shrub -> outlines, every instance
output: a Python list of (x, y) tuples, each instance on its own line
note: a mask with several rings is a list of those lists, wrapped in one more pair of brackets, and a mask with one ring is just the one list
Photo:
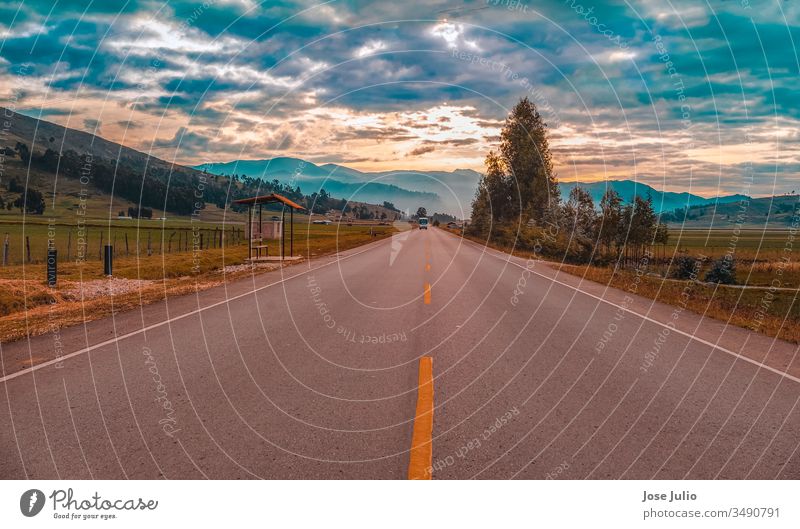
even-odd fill
[(714, 283), (725, 284), (736, 284), (735, 273), (735, 260), (728, 257), (722, 257), (714, 262), (705, 277), (705, 281)]
[(695, 270), (698, 262), (693, 258), (688, 256), (681, 256), (673, 259), (670, 265), (670, 276), (675, 279), (688, 280), (695, 277)]

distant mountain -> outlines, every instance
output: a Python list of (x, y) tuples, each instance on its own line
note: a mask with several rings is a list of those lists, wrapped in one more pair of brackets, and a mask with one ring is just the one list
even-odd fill
[(730, 228), (736, 225), (751, 228), (788, 228), (797, 223), (797, 216), (800, 212), (800, 195), (792, 194), (761, 198), (754, 198), (725, 203), (696, 205), (682, 211), (664, 214), (662, 218), (669, 224), (690, 227), (703, 227)]
[[(239, 160), (222, 163), (204, 163), (193, 168), (217, 175), (243, 175), (268, 181), (277, 180), (282, 183), (300, 187), (302, 192), (308, 194), (324, 189), (332, 196), (358, 202), (381, 203), (387, 200), (402, 210), (416, 211), (418, 207), (423, 206), (432, 211), (444, 210), (447, 206), (436, 191), (431, 191), (430, 177), (422, 177), (427, 185), (420, 185), (414, 190), (406, 188), (406, 184), (415, 184), (417, 179), (410, 178), (411, 172), (368, 173), (334, 164), (317, 165), (301, 159), (283, 157), (262, 160)], [(433, 173), (419, 173), (425, 175)]]
[(636, 195), (646, 199), (648, 194), (652, 197), (654, 209), (658, 212), (667, 212), (686, 207), (734, 203), (750, 198), (744, 195), (730, 195), (711, 198), (707, 198), (685, 192), (680, 193), (659, 191), (652, 187), (643, 183), (629, 180), (611, 180), (596, 182), (559, 182), (562, 200), (566, 200), (571, 190), (578, 186), (588, 191), (597, 206), (607, 189), (614, 189), (626, 203), (631, 203)]
[[(276, 179), (283, 183), (292, 182), (300, 187), (304, 193), (311, 193), (323, 187), (334, 196), (370, 202), (388, 200), (402, 209), (414, 210), (421, 205), (429, 210), (450, 213), (459, 218), (470, 217), (472, 201), (482, 173), (469, 169), (457, 169), (453, 171), (428, 171), (400, 170), (377, 172), (366, 172), (333, 163), (328, 163), (320, 165), (294, 158), (275, 158), (263, 160), (242, 160), (223, 163), (211, 163), (194, 167), (215, 174), (237, 174), (263, 178), (267, 180)], [(562, 200), (566, 200), (572, 188), (579, 186), (587, 190), (597, 205), (608, 188), (616, 190), (626, 203), (631, 203), (636, 195), (643, 197), (651, 195), (656, 212), (671, 212), (679, 208), (707, 205), (736, 203), (749, 198), (744, 195), (730, 195), (708, 198), (685, 192), (658, 191), (650, 185), (630, 180), (611, 180), (596, 182), (559, 182)]]

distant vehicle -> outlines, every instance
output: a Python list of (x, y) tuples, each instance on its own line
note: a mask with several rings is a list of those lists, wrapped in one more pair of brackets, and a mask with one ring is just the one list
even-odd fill
[(427, 230), (428, 224), (428, 218), (426, 217), (420, 217), (418, 221), (419, 223), (419, 229), (422, 230)]
[(313, 224), (324, 225), (330, 225), (331, 223), (331, 221), (327, 219), (319, 219), (317, 220), (313, 220), (312, 222)]

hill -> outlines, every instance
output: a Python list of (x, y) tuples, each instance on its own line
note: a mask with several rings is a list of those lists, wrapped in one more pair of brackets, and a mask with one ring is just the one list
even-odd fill
[(762, 198), (746, 199), (735, 202), (699, 205), (664, 213), (662, 219), (672, 225), (681, 225), (687, 227), (701, 227), (730, 228), (737, 226), (756, 228), (797, 228), (800, 214), (800, 195), (793, 194)]
[[(172, 163), (91, 134), (0, 108), (8, 125), (0, 131), (1, 174), (0, 205), (9, 210), (24, 207), (28, 213), (42, 213), (46, 204), (63, 205), (70, 209), (78, 207), (98, 213), (103, 212), (106, 219), (130, 208), (167, 212), (177, 216), (199, 215), (207, 209), (229, 210), (233, 200), (258, 194), (279, 193), (318, 213), (334, 209), (354, 210), (354, 215), (361, 215), (393, 218), (397, 212), (392, 209), (334, 198), (325, 184), (307, 195), (295, 186), (253, 177), (224, 177)], [(384, 200), (377, 191), (371, 195), (380, 204)], [(96, 204), (102, 199), (102, 207)]]

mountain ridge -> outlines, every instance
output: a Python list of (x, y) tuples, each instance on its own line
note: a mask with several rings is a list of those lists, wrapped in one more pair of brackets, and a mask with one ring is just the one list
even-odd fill
[(745, 200), (751, 197), (739, 194), (710, 197), (704, 197), (687, 192), (660, 191), (645, 183), (632, 180), (618, 180), (614, 179), (595, 182), (559, 182), (562, 200), (566, 200), (572, 188), (580, 187), (589, 192), (597, 207), (606, 190), (610, 188), (619, 193), (625, 203), (633, 202), (633, 197), (637, 195), (644, 198), (650, 195), (653, 200), (653, 207), (657, 213), (670, 212), (680, 208), (716, 204), (723, 204)]
[[(370, 185), (374, 183), (393, 186), (412, 193), (434, 193), (440, 198), (439, 203), (427, 203), (423, 197), (415, 197), (422, 205), (435, 210), (439, 207), (444, 211), (464, 218), (469, 217), (471, 202), (481, 176), (476, 170), (459, 168), (452, 171), (399, 169), (373, 172), (363, 171), (331, 162), (320, 164), (292, 157), (276, 157), (253, 160), (236, 160), (220, 163), (207, 163), (193, 167), (197, 169), (210, 168), (219, 170), (223, 168), (228, 171), (246, 170), (251, 173), (255, 167), (259, 177), (285, 179), (290, 177), (290, 172), (282, 168), (288, 163), (296, 165), (306, 164), (302, 173), (307, 187), (321, 179), (325, 181), (326, 189), (335, 194), (332, 189), (327, 188), (329, 181), (335, 186)], [(652, 196), (655, 212), (665, 213), (686, 207), (737, 202), (752, 198), (746, 195), (737, 194), (706, 197), (688, 192), (660, 191), (647, 183), (626, 179), (613, 179), (596, 182), (559, 181), (562, 200), (566, 200), (572, 188), (579, 186), (587, 190), (597, 206), (606, 190), (610, 188), (618, 192), (626, 203), (632, 202), (634, 196)], [(435, 191), (430, 191), (430, 187), (438, 187)]]
[(305, 193), (317, 192), (323, 188), (331, 195), (354, 201), (377, 203), (391, 202), (400, 209), (413, 210), (421, 206), (431, 210), (438, 210), (446, 207), (437, 192), (421, 189), (412, 190), (400, 185), (402, 181), (389, 177), (393, 173), (366, 173), (340, 165), (328, 163), (321, 166), (299, 158), (285, 157), (276, 157), (267, 159), (237, 160), (226, 162), (209, 162), (194, 166), (193, 169), (226, 176), (234, 174), (269, 180), (275, 180), (297, 186)]

